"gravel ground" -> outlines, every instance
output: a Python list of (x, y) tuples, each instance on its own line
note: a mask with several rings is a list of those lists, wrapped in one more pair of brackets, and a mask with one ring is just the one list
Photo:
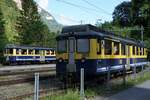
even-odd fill
[(1, 86), (0, 89), (1, 93), (0, 91), (0, 97), (1, 99), (0, 100), (7, 100), (7, 98), (14, 97), (19, 95), (23, 95), (23, 94), (32, 92), (34, 89), (34, 85), (30, 83), (23, 83), (25, 84), (20, 84), (5, 86)]
[[(15, 97), (21, 95), (27, 94), (28, 93), (32, 93), (34, 90), (34, 82), (30, 82), (26, 83), (23, 83), (19, 84), (9, 85), (0, 86), (0, 100), (7, 100), (7, 98), (10, 98)], [(40, 81), (40, 90), (41, 90), (51, 89), (59, 86), (61, 86), (59, 85), (63, 83), (59, 83), (57, 79), (53, 78), (48, 78), (50, 79)], [(31, 75), (16, 75), (12, 76), (5, 76), (1, 77), (3, 76), (0, 77), (0, 81), (4, 80), (8, 80), (17, 79), (25, 77), (29, 77)], [(23, 100), (29, 100), (29, 98), (27, 99), (27, 98)], [(46, 74), (45, 72), (44, 74)]]

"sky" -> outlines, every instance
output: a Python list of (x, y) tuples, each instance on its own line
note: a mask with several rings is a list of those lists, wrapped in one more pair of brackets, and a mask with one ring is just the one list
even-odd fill
[(35, 0), (40, 6), (41, 7), (52, 14), (52, 15), (56, 20), (58, 22), (61, 24), (65, 25), (69, 25), (86, 24), (95, 24), (98, 20), (101, 24), (102, 23), (106, 21), (111, 21), (112, 19), (112, 14), (114, 10), (115, 7), (119, 4), (124, 1), (131, 1), (129, 0)]

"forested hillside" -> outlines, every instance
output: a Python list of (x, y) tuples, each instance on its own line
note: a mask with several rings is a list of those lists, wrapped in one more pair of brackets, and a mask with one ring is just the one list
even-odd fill
[(138, 40), (142, 40), (142, 32), (143, 34), (143, 39), (146, 45), (150, 48), (150, 44), (149, 46), (150, 40), (150, 1), (148, 0), (133, 0), (129, 1), (125, 1), (121, 3), (114, 8), (114, 11), (112, 15), (113, 19), (113, 21), (102, 23), (98, 23), (97, 21), (96, 25), (101, 28), (108, 31), (111, 31), (117, 34), (122, 35), (126, 37), (136, 38), (134, 39)]
[(16, 43), (15, 37), (16, 37), (18, 33), (15, 28), (16, 21), (17, 19), (18, 14), (19, 16), (19, 11), (17, 7), (16, 8), (16, 3), (11, 0), (0, 0), (0, 8), (2, 12), (3, 18), (3, 19), (5, 22), (4, 27), (5, 25), (5, 33), (8, 39), (8, 43)]
[[(0, 7), (2, 14), (3, 18), (0, 20), (2, 20), (6, 23), (2, 24), (4, 25), (4, 33), (6, 36), (6, 40), (7, 40), (6, 44), (32, 45), (37, 46), (51, 47), (55, 47), (55, 37), (61, 30), (61, 25), (56, 22), (52, 15), (42, 9), (39, 13), (38, 6), (34, 1), (35, 0), (20, 0), (23, 2), (20, 4), (25, 4), (21, 7), (25, 7), (22, 9), (18, 8), (17, 5), (17, 1), (15, 2), (12, 0), (0, 0)], [(48, 20), (50, 19), (46, 19), (50, 17), (51, 17), (54, 19)], [(33, 12), (32, 14), (28, 12)], [(35, 16), (33, 19), (32, 16)], [(31, 5), (28, 4), (32, 3), (31, 4)], [(29, 19), (26, 19), (27, 18)]]

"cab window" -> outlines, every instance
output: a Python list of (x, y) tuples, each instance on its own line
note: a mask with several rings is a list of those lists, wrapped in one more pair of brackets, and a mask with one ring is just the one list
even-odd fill
[(67, 52), (67, 41), (65, 40), (59, 40), (57, 43), (57, 48), (58, 52)]
[(77, 52), (84, 53), (90, 52), (89, 51), (89, 40), (87, 39), (77, 39)]
[(105, 40), (105, 55), (111, 55), (112, 53), (112, 41), (108, 40)]

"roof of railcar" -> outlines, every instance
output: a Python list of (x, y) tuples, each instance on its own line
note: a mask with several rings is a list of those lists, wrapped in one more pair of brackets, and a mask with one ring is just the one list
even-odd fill
[(114, 40), (119, 40), (121, 42), (131, 44), (143, 46), (145, 45), (140, 41), (135, 40), (135, 39), (124, 37), (120, 35), (117, 35), (112, 32), (105, 31), (98, 28), (94, 26), (89, 24), (84, 24), (86, 25), (79, 25), (67, 26), (63, 28), (61, 34), (56, 38), (57, 40), (60, 39), (67, 38), (71, 36), (73, 36), (79, 38), (83, 37), (90, 38), (94, 38), (92, 37), (97, 38), (108, 38)]
[(19, 49), (30, 49), (43, 50), (55, 50), (55, 48), (49, 48), (43, 47), (29, 46), (21, 46), (10, 44), (9, 44), (5, 46), (5, 49), (12, 49), (10, 48)]

